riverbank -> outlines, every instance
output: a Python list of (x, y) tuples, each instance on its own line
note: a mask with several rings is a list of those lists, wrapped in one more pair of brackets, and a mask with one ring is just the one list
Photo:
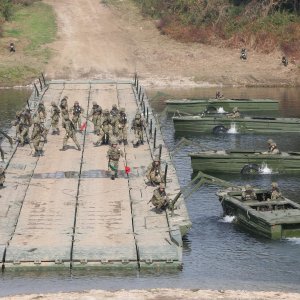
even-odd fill
[(300, 300), (300, 293), (270, 292), (266, 292), (234, 291), (230, 290), (226, 291), (200, 290), (167, 289), (152, 289), (150, 290), (129, 290), (111, 291), (97, 290), (85, 291), (78, 293), (67, 293), (45, 294), (21, 295), (18, 296), (2, 297), (0, 299), (5, 300), (32, 300), (36, 299), (43, 300), (89, 300), (116, 299), (121, 300), (125, 299), (136, 300), (166, 300), (170, 299), (183, 300), (192, 300), (196, 299), (207, 300), (214, 300), (218, 299), (231, 300), (283, 300), (281, 299), (290, 300)]

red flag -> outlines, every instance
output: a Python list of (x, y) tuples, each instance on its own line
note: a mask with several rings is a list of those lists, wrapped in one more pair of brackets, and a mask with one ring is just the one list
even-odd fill
[(80, 130), (81, 131), (85, 130), (87, 126), (87, 122), (85, 122), (81, 125)]
[(125, 173), (128, 174), (132, 171), (131, 170), (129, 166), (125, 166)]

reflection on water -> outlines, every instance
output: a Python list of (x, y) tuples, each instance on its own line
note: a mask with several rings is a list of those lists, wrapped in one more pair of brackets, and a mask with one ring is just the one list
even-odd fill
[[(221, 289), (277, 290), (300, 291), (300, 262), (299, 258), (300, 248), (300, 239), (288, 239), (280, 241), (272, 241), (246, 232), (222, 216), (222, 210), (216, 195), (218, 188), (214, 186), (204, 186), (187, 200), (187, 205), (193, 225), (192, 229), (184, 239), (184, 267), (182, 271), (151, 271), (113, 272), (85, 271), (81, 272), (74, 270), (61, 273), (54, 272), (46, 273), (5, 273), (0, 279), (0, 296), (10, 294), (40, 292), (75, 291), (90, 289), (117, 289), (171, 287), (184, 288)], [(281, 112), (286, 116), (300, 116), (300, 105), (298, 101), (300, 93), (300, 89), (291, 89), (245, 88), (239, 89), (223, 88), (222, 93), (228, 97), (238, 97), (273, 98), (281, 100)], [(223, 135), (215, 136), (211, 135), (189, 136), (193, 141), (202, 144), (203, 148), (222, 149), (238, 148), (243, 149), (266, 149), (268, 136), (264, 135), (250, 135)], [(245, 176), (220, 174), (220, 178), (241, 185), (248, 183), (262, 187), (269, 188), (272, 181), (277, 181), (283, 193), (293, 200), (300, 203), (299, 192), (300, 194), (299, 178), (295, 176), (287, 176), (272, 174), (265, 176)], [(174, 160), (181, 186), (185, 186), (191, 178), (192, 171), (188, 152), (198, 150), (194, 144), (183, 148), (176, 153)], [(275, 139), (281, 150), (300, 151), (300, 136), (294, 135), (278, 135)], [(215, 94), (215, 89), (192, 90), (186, 91), (162, 91), (175, 97), (208, 97)], [(171, 118), (166, 116), (162, 119), (164, 136), (169, 147), (172, 150), (179, 139), (175, 137)], [(154, 105), (158, 112), (163, 111), (164, 105), (156, 99)], [(0, 121), (4, 124), (9, 124), (10, 118), (6, 113), (5, 119), (1, 114)], [(148, 91), (148, 95), (156, 95), (158, 91)], [(17, 105), (10, 101), (9, 109)]]

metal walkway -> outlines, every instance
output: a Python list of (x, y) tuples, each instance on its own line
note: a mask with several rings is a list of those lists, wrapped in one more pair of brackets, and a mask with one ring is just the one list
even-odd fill
[[(113, 182), (107, 174), (107, 163), (106, 154), (108, 146), (94, 147), (92, 142), (96, 140), (90, 121), (84, 133), (78, 133), (77, 137), (82, 147), (81, 152), (74, 149), (72, 139), (68, 143), (71, 147), (66, 151), (61, 151), (64, 129), (60, 136), (48, 134), (48, 142), (44, 145), (45, 156), (38, 158), (32, 157), (33, 150), (28, 146), (11, 150), (5, 143), (3, 147), (11, 158), (7, 165), (6, 175), (6, 188), (1, 190), (0, 206), (2, 213), (0, 217), (0, 255), (5, 269), (76, 268), (128, 268), (133, 269), (157, 267), (178, 267), (182, 265), (182, 237), (191, 226), (184, 200), (180, 198), (178, 208), (172, 217), (170, 213), (156, 214), (149, 203), (154, 188), (145, 186), (145, 171), (154, 154), (157, 154), (161, 145), (162, 162), (168, 164), (167, 192), (173, 197), (180, 190), (175, 171), (148, 102), (146, 95), (136, 79), (134, 83), (130, 82), (88, 81), (84, 82), (51, 81), (39, 97), (32, 95), (30, 105), (35, 108), (37, 101), (43, 101), (48, 110), (52, 101), (58, 102), (67, 94), (69, 107), (77, 100), (84, 109), (84, 116), (89, 113), (92, 101), (96, 101), (104, 109), (116, 104), (120, 107), (125, 107), (130, 125), (138, 107), (146, 115), (148, 120), (152, 122), (152, 131), (148, 125), (145, 144), (137, 148), (132, 148), (133, 133), (129, 131), (129, 145), (122, 147), (125, 153), (126, 163), (132, 169), (128, 177), (120, 164), (120, 176)], [(156, 130), (156, 144), (154, 149), (153, 144), (154, 127)]]

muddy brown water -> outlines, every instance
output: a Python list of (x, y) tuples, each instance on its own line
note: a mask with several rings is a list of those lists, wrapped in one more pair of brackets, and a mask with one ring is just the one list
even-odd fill
[[(24, 293), (39, 293), (63, 291), (78, 291), (92, 289), (106, 289), (111, 290), (165, 287), (211, 289), (231, 289), (300, 291), (300, 239), (292, 239), (277, 241), (271, 241), (243, 231), (222, 217), (222, 210), (215, 194), (219, 188), (212, 186), (202, 188), (186, 200), (193, 226), (189, 233), (184, 240), (184, 268), (180, 271), (172, 271), (126, 272), (114, 271), (56, 272), (42, 273), (36, 272), (4, 273), (0, 278), (0, 296)], [(300, 88), (223, 88), (222, 93), (227, 97), (260, 98), (270, 98), (280, 100), (280, 112), (282, 116), (295, 117), (300, 117)], [(260, 149), (266, 149), (266, 140), (270, 137), (263, 135), (235, 135), (218, 136), (206, 135), (193, 135), (188, 138), (214, 149), (243, 148), (249, 147)], [(277, 180), (283, 193), (291, 199), (300, 203), (299, 195), (300, 191), (299, 178), (295, 176), (269, 175), (248, 177), (222, 175), (218, 177), (240, 184), (250, 183), (262, 187), (269, 187), (271, 182)], [(147, 95), (153, 99), (152, 104), (158, 115), (165, 108), (162, 99), (175, 98), (193, 98), (210, 97), (215, 95), (216, 89), (172, 89), (148, 90)], [(25, 105), (29, 90), (0, 90), (0, 104), (1, 108), (0, 121), (1, 127), (8, 127), (16, 111)], [(187, 153), (198, 149), (188, 146), (179, 151), (174, 159), (181, 185), (187, 184), (191, 177), (192, 170)], [(273, 136), (281, 150), (300, 151), (300, 136), (280, 134)], [(181, 137), (175, 136), (171, 117), (161, 113), (163, 132), (168, 145), (172, 150)]]

